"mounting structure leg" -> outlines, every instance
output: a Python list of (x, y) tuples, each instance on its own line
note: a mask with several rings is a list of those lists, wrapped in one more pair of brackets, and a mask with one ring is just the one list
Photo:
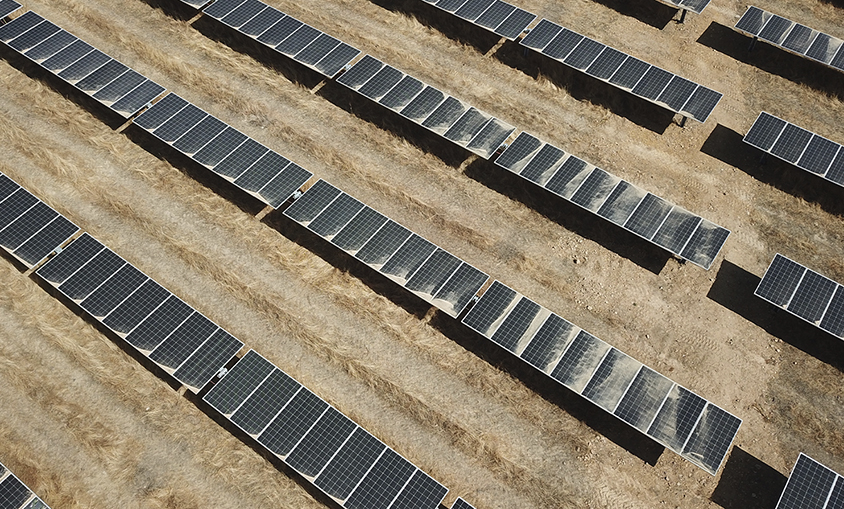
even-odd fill
[(681, 9), (681, 13), (679, 21), (680, 25), (684, 23), (687, 12), (687, 10), (685, 9)]
[(687, 118), (684, 114), (683, 116), (682, 114), (681, 119), (678, 125), (682, 128), (684, 128), (688, 117)]

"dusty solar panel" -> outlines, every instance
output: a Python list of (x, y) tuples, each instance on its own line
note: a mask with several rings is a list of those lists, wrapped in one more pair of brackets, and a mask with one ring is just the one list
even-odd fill
[(543, 18), (519, 43), (544, 55), (613, 85), (674, 112), (704, 123), (722, 97), (720, 93), (630, 56)]
[(276, 209), (282, 204), (310, 178), (312, 174), (278, 154), (174, 94), (170, 93), (136, 118), (134, 122), (155, 136), (235, 185)]
[(480, 288), (486, 283), (488, 276), (479, 270), (426, 240), (413, 233), (325, 181), (319, 180), (285, 210), (284, 215), (297, 222), (431, 304), (455, 318), (462, 312)]
[(562, 384), (713, 475), (718, 471), (741, 424), (741, 420), (675, 383), (496, 280), (463, 318), (462, 323)]
[(411, 508), (436, 509), (447, 493), (447, 489), (309, 390), (294, 380), (255, 351), (249, 350), (205, 396), (204, 400), (243, 431), (255, 437), (257, 441), (333, 499), (342, 507), (363, 509), (408, 507), (404, 503), (412, 501)]
[(438, 8), (510, 40), (514, 40), (523, 33), (537, 16), (500, 0), (424, 0)]
[(840, 509), (844, 503), (844, 477), (801, 452), (791, 472), (783, 492), (775, 509)]
[(173, 295), (85, 232), (35, 272), (84, 310), (122, 337), (192, 391), (198, 393), (211, 379), (243, 347), (242, 343)]
[(823, 33), (754, 6), (750, 6), (735, 25), (735, 29), (752, 37), (757, 38), (796, 54), (821, 63), (840, 71), (844, 71), (844, 41), (839, 38)]
[(0, 508), (5, 509), (51, 509), (16, 476), (9, 470), (4, 465), (0, 464)]
[(329, 78), (333, 78), (356, 57), (360, 54), (359, 50), (266, 4), (257, 0), (218, 0), (203, 10), (203, 13), (218, 20), (222, 23)]
[(526, 133), (522, 132), (495, 161), (496, 164), (557, 195), (616, 224), (680, 257), (706, 269), (710, 267), (729, 235), (729, 231), (618, 178)]
[(844, 150), (841, 145), (797, 126), (763, 111), (760, 114), (743, 139), (744, 142), (802, 169), (826, 179), (844, 187)]
[(52, 253), (79, 231), (78, 227), (56, 211), (39, 200), (4, 174), (0, 173), (0, 246), (30, 268), (35, 266)]
[(41, 66), (122, 116), (127, 118), (136, 113), (163, 92), (164, 88), (114, 59), (94, 49), (68, 32), (33, 12), (33, 10), (0, 27), (0, 39), (8, 46)]
[(511, 125), (438, 90), (372, 57), (367, 55), (337, 79), (339, 83), (396, 112), (431, 131), (485, 159), (489, 159), (516, 129)]
[(780, 254), (776, 254), (754, 293), (759, 297), (838, 337), (844, 339), (844, 287), (828, 278)]

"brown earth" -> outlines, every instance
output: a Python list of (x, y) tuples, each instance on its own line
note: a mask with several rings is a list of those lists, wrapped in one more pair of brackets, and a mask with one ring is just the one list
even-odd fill
[[(679, 128), (661, 111), (506, 45), (484, 56), (497, 41), (413, 0), (268, 1), (280, 9), (644, 188), (730, 229), (732, 235), (710, 272), (678, 261), (600, 220), (514, 181), (484, 162), (461, 165), (463, 154), (358, 101), (330, 83), (312, 95), (313, 76), (282, 58), (243, 44), (239, 38), (170, 1), (29, 0), (32, 9), (587, 330), (743, 419), (730, 460), (716, 478), (520, 367), (517, 363), (314, 239), (274, 213), (260, 222), (254, 216), (261, 208), (176, 158), (162, 156), (159, 145), (103, 122), (102, 110), (6, 55), (0, 66), (0, 169), (339, 408), (451, 489), (446, 506), (460, 495), (481, 508), (772, 508), (800, 450), (844, 473), (843, 343), (753, 297), (753, 288), (777, 251), (842, 282), (842, 189), (770, 159), (765, 165), (739, 141), (762, 109), (840, 142), (844, 140), (842, 75), (763, 45), (747, 54), (747, 39), (730, 30), (747, 5), (734, 0), (714, 0), (701, 16), (689, 15), (684, 25), (669, 21), (673, 11), (651, 0), (521, 0), (520, 6), (726, 94), (708, 122)], [(0, 263), (0, 459), (54, 507), (104, 507), (324, 507), (300, 480), (279, 469), (126, 353), (85, 319), (59, 302), (10, 262)], [(831, 2), (759, 0), (757, 5), (843, 38), (844, 10)]]

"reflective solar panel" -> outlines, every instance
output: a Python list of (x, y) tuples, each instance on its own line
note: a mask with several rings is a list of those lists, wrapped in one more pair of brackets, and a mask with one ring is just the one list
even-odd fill
[(21, 8), (21, 4), (16, 1), (12, 0), (0, 0), (0, 18), (4, 18), (9, 15)]
[(274, 208), (278, 208), (314, 174), (307, 171), (228, 125), (174, 94), (170, 93), (136, 118), (135, 123), (191, 158), (232, 182)]
[(519, 175), (527, 180), (556, 194), (666, 249), (676, 255), (708, 270), (726, 240), (730, 231), (701, 218), (583, 161), (576, 157), (527, 133), (523, 132), (495, 159), (495, 164)]
[(436, 509), (446, 494), (447, 490), (329, 404), (301, 385), (254, 351), (248, 351), (205, 396), (203, 400), (246, 432), (258, 436), (258, 442), (271, 451), (345, 508), (410, 507), (422, 509)]
[(710, 403), (590, 334), (495, 280), (462, 320), (463, 324), (518, 356), (524, 361), (685, 458), (713, 475), (717, 472), (731, 446), (741, 420)]
[(476, 509), (471, 505), (467, 502), (462, 499), (463, 498), (458, 497), (458, 498), (453, 504), (451, 509)]
[(835, 472), (801, 452), (791, 472), (785, 487), (775, 509), (838, 509), (841, 501), (840, 496), (843, 478)]
[(491, 31), (509, 40), (513, 40), (523, 33), (537, 16), (500, 0), (440, 0), (435, 2), (430, 2), (438, 8), (446, 12), (452, 13), (458, 17)]
[[(0, 498), (0, 508), (7, 509), (51, 509), (37, 496), (13, 473), (0, 463)], [(2, 0), (0, 0), (0, 8), (3, 8)]]
[(844, 321), (844, 291), (838, 283), (780, 254), (776, 254), (754, 293), (759, 297), (785, 309), (789, 312), (827, 331), (840, 338), (844, 338)]
[[(637, 96), (665, 107), (674, 112), (704, 123), (721, 98), (722, 94), (663, 70), (543, 18), (519, 43), (577, 70), (583, 71), (596, 78), (628, 91)], [(697, 2), (685, 2), (684, 6), (667, 2), (685, 9), (692, 10), (699, 6)]]
[(203, 10), (203, 13), (239, 32), (312, 69), (331, 79), (361, 53), (357, 49), (306, 24), (258, 0), (218, 0)]
[[(29, 11), (0, 28), (0, 38), (11, 48), (48, 70), (55, 73), (62, 79), (122, 116), (128, 118), (163, 92), (163, 88), (116, 60), (101, 52), (33, 12)], [(0, 4), (1, 12), (4, 4)]]
[(735, 25), (735, 29), (748, 35), (760, 39), (798, 55), (815, 60), (840, 71), (844, 71), (844, 54), (840, 49), (844, 44), (841, 39), (820, 32), (754, 6), (750, 6)]
[(711, 0), (657, 0), (663, 3), (679, 9), (686, 10), (699, 14), (704, 10)]
[(239, 351), (243, 344), (149, 278), (143, 273), (87, 234), (83, 234), (36, 271), (38, 276), (57, 287), (66, 297), (80, 302), (80, 307), (119, 335), (124, 336), (127, 342), (164, 368), (193, 392), (198, 393), (223, 366)]

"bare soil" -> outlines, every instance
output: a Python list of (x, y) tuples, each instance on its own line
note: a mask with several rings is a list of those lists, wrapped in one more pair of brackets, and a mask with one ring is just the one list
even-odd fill
[[(595, 217), (520, 183), (483, 160), (462, 164), (467, 155), (356, 99), (331, 82), (313, 95), (313, 74), (220, 28), (167, 0), (27, 0), (30, 8), (528, 296), (745, 420), (725, 468), (715, 478), (526, 369), (490, 345), (307, 234), (276, 212), (258, 221), (260, 207), (130, 128), (122, 132), (102, 109), (4, 52), (0, 67), (0, 169), (315, 391), (451, 489), (446, 506), (460, 495), (480, 508), (773, 508), (800, 450), (844, 473), (844, 343), (752, 296), (754, 287), (777, 251), (843, 282), (844, 189), (748, 150), (740, 140), (762, 109), (844, 143), (843, 75), (761, 44), (748, 54), (748, 40), (730, 29), (747, 6), (736, 0), (715, 0), (702, 14), (677, 25), (670, 9), (651, 0), (520, 0), (520, 6), (725, 94), (709, 121), (680, 128), (663, 111), (505, 44), (414, 0), (268, 0), (271, 4), (472, 104), (733, 231), (710, 272), (679, 261)], [(0, 265), (0, 459), (53, 507), (171, 508), (324, 507), (323, 502), (301, 481), (222, 427), (204, 409), (131, 357), (83, 316), (61, 303), (9, 261)], [(822, 1), (757, 0), (756, 5), (844, 38), (844, 8)]]

